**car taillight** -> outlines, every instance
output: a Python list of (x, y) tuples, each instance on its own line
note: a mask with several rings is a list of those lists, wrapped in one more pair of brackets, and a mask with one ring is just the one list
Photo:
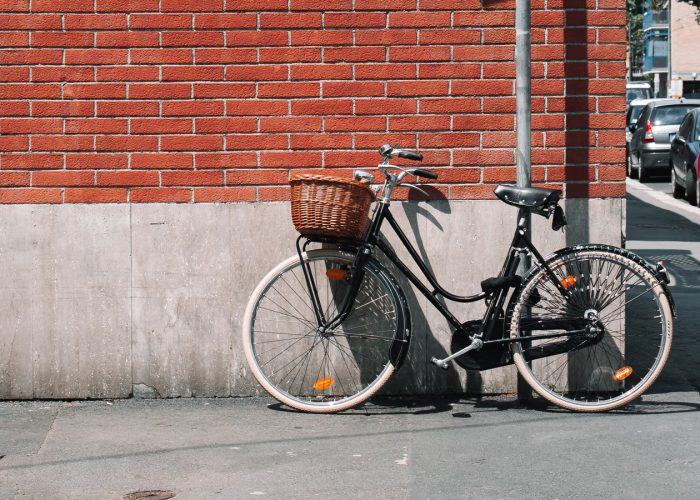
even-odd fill
[(650, 143), (654, 142), (654, 139), (652, 127), (650, 120), (647, 120), (645, 131), (645, 134), (643, 139), (643, 143)]

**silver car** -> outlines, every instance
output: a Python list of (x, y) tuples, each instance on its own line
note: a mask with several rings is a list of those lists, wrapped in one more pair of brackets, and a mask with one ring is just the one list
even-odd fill
[(700, 106), (700, 100), (684, 99), (656, 99), (648, 103), (642, 110), (636, 123), (630, 126), (631, 137), (629, 147), (628, 172), (632, 178), (638, 177), (641, 183), (648, 181), (651, 175), (659, 175), (668, 176), (670, 172), (670, 144), (677, 133), (682, 119), (689, 110)]

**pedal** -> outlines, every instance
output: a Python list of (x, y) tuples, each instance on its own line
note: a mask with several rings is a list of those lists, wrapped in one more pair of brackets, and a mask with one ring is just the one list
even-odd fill
[(430, 358), (430, 362), (446, 371), (449, 367), (449, 363), (443, 360), (441, 360), (435, 357)]

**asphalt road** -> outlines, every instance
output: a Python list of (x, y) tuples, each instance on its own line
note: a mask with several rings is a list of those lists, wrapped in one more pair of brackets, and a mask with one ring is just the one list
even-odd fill
[(678, 305), (673, 351), (664, 372), (650, 392), (624, 410), (598, 415), (576, 414), (536, 404), (520, 405), (511, 398), (461, 398), (376, 401), (359, 409), (331, 416), (299, 414), (266, 399), (222, 399), (140, 400), (81, 402), (0, 402), (0, 498), (120, 498), (129, 493), (157, 490), (179, 498), (313, 498), (442, 499), (465, 498), (562, 499), (567, 498), (692, 499), (700, 496), (700, 390), (698, 289), (700, 276), (700, 208), (679, 208), (661, 184), (645, 186), (629, 181), (627, 246), (653, 260), (664, 259), (673, 277), (672, 290)]

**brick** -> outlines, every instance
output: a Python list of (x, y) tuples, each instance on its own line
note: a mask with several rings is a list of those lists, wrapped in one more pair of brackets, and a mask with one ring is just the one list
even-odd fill
[(193, 47), (210, 46), (215, 47), (224, 45), (224, 33), (211, 31), (173, 31), (171, 32), (165, 32), (161, 33), (161, 43), (163, 47)]
[(220, 168), (243, 167), (257, 167), (257, 156), (255, 152), (238, 152), (232, 153), (228, 152), (226, 153), (195, 153), (195, 162), (196, 168)]
[(481, 30), (471, 29), (422, 29), (420, 32), (420, 45), (447, 45), (470, 44), (477, 44), (481, 43)]
[[(347, 80), (352, 79), (353, 69), (352, 65), (348, 64), (304, 64), (300, 65), (290, 65), (290, 75), (292, 80)], [(275, 78), (284, 80), (285, 78)]]
[(236, 169), (226, 171), (226, 181), (227, 185), (245, 185), (278, 184), (287, 184), (289, 180), (289, 171), (285, 169), (276, 170), (268, 169)]
[(359, 99), (355, 101), (355, 114), (360, 115), (370, 115), (383, 114), (387, 115), (408, 114), (413, 114), (417, 112), (417, 101), (414, 99)]
[(441, 133), (419, 133), (419, 146), (422, 148), (441, 148), (446, 147), (453, 148), (476, 147), (480, 146), (480, 134), (467, 132), (445, 132)]
[(196, 99), (203, 98), (238, 98), (255, 97), (255, 85), (247, 83), (194, 83), (194, 96)]
[[(487, 11), (477, 12), (471, 11), (455, 12), (453, 18), (453, 23), (454, 27), (458, 27), (463, 26), (471, 28), (479, 26), (487, 27), (500, 26), (512, 27), (515, 23), (514, 11), (505, 10), (503, 11)], [(532, 16), (534, 25), (535, 12), (533, 12)]]
[(195, 124), (195, 133), (200, 134), (215, 133), (219, 134), (226, 133), (236, 133), (257, 132), (257, 118), (251, 117), (244, 118), (197, 118)]
[[(353, 32), (349, 30), (293, 30), (291, 33), (291, 45), (306, 46), (312, 46), (353, 45)], [(286, 32), (280, 32), (285, 36), (280, 38), (280, 45), (286, 44)], [(268, 35), (276, 32), (263, 32)], [(265, 45), (271, 45), (268, 41)], [(283, 43), (282, 38), (285, 39)], [(362, 43), (358, 42), (358, 45)]]
[(191, 118), (136, 118), (131, 120), (130, 129), (130, 134), (178, 134), (182, 133), (191, 134), (193, 126)]
[[(273, 63), (288, 62), (292, 63), (309, 62), (321, 62), (321, 52), (320, 48), (295, 47), (287, 48), (260, 48), (259, 62), (264, 63)], [(328, 51), (333, 50), (329, 48)]]
[(32, 139), (32, 150), (37, 151), (90, 151), (94, 149), (93, 142), (93, 137), (89, 136), (34, 136)]
[(288, 78), (289, 70), (287, 65), (271, 65), (236, 65), (226, 66), (225, 71), (225, 79), (232, 81), (250, 81), (254, 82), (272, 80), (272, 81), (287, 80)]
[(129, 18), (129, 26), (131, 30), (148, 29), (191, 29), (193, 22), (193, 16), (190, 14), (132, 14)]
[(355, 10), (378, 10), (382, 11), (399, 10), (413, 10), (416, 8), (417, 4), (416, 0), (355, 0)]
[(326, 152), (324, 156), (326, 167), (352, 167), (370, 165), (376, 165), (378, 156), (376, 151), (352, 151), (332, 152)]
[(29, 11), (29, 0), (0, 0), (0, 12), (25, 12)]
[(31, 180), (32, 186), (43, 187), (83, 186), (89, 186), (94, 185), (94, 173), (89, 171), (66, 171), (61, 170), (57, 171), (36, 171), (32, 173)]
[(454, 61), (513, 61), (514, 57), (514, 47), (510, 46), (492, 46), (485, 50), (483, 46), (479, 45), (469, 46), (460, 46), (454, 47)]
[(331, 12), (324, 15), (324, 28), (382, 28), (386, 26), (387, 22), (387, 17), (385, 13), (373, 12), (341, 12), (335, 13)]
[(130, 201), (136, 203), (173, 202), (188, 203), (192, 201), (192, 188), (133, 188), (130, 192)]
[(94, 34), (89, 32), (32, 32), (32, 47), (90, 47), (94, 45)]
[(230, 116), (258, 116), (281, 115), (287, 115), (289, 103), (285, 100), (275, 100), (241, 99), (239, 100), (230, 100), (226, 101), (226, 114)]
[(292, 109), (292, 114), (297, 115), (340, 115), (352, 113), (353, 103), (351, 99), (323, 99), (321, 100), (299, 100), (293, 101), (291, 105)]
[(32, 68), (32, 81), (37, 82), (60, 82), (64, 81), (71, 82), (85, 82), (94, 81), (94, 74), (95, 70), (91, 67), (68, 67), (36, 66)]
[(453, 151), (454, 165), (510, 165), (514, 163), (514, 152), (511, 150), (457, 150)]
[(110, 67), (96, 67), (96, 77), (97, 81), (121, 81), (125, 82), (136, 81), (155, 81), (159, 80), (159, 71), (157, 67), (123, 66), (114, 66)]
[(157, 171), (126, 170), (127, 171), (105, 171), (96, 173), (96, 186), (124, 187), (139, 186), (159, 186), (159, 175)]
[(255, 29), (257, 26), (257, 15), (250, 13), (243, 14), (241, 13), (218, 13), (216, 14), (197, 14), (194, 19), (194, 23), (195, 29)]
[(129, 52), (124, 49), (96, 49), (92, 50), (78, 49), (67, 49), (65, 52), (65, 65), (112, 65), (127, 64), (129, 57)]
[(59, 84), (30, 84), (8, 83), (0, 87), (0, 98), (4, 99), (39, 98), (60, 98), (61, 89)]
[(0, 171), (0, 187), (18, 187), (29, 186), (29, 172), (14, 172)]
[[(417, 75), (416, 64), (400, 64), (396, 63), (386, 64), (375, 64), (355, 64), (355, 78), (358, 80), (380, 80), (403, 79), (415, 79)], [(294, 67), (292, 71), (294, 75)], [(350, 79), (351, 77), (343, 79)]]
[(160, 8), (162, 12), (189, 12), (212, 11), (222, 11), (224, 0), (161, 0)]
[(58, 116), (62, 117), (79, 116), (94, 116), (95, 103), (90, 101), (32, 101), (32, 116)]
[(6, 135), (19, 134), (60, 134), (63, 130), (63, 124), (60, 119), (52, 118), (0, 118), (0, 134)]
[(485, 45), (506, 44), (515, 44), (515, 30), (506, 28), (494, 28), (492, 29), (484, 30), (483, 42)]
[(62, 27), (60, 14), (14, 14), (10, 15), (4, 14), (0, 14), (0, 30), (60, 30)]
[(95, 140), (96, 142), (95, 151), (145, 151), (156, 150), (158, 141), (156, 137), (148, 136), (114, 135), (109, 136), (97, 136)]
[(260, 167), (292, 167), (296, 168), (301, 167), (314, 167), (321, 166), (321, 152), (260, 152)]
[(119, 83), (90, 83), (86, 84), (78, 83), (68, 83), (64, 85), (63, 92), (64, 99), (103, 99), (126, 98), (126, 85)]
[(128, 130), (128, 120), (124, 119), (112, 119), (85, 118), (81, 119), (65, 119), (65, 134), (126, 134)]
[(449, 197), (452, 199), (484, 199), (488, 200), (494, 197), (493, 192), (494, 186), (487, 184), (480, 184), (476, 185), (458, 185), (450, 186), (449, 191)]
[(0, 82), (29, 82), (29, 67), (0, 67)]
[(0, 47), (6, 48), (7, 47), (29, 47), (29, 34), (24, 32), (0, 32)]
[(121, 0), (117, 2), (110, 0), (95, 0), (95, 12), (125, 12), (129, 13), (148, 12), (158, 11), (159, 5), (159, 0)]
[(323, 82), (323, 97), (360, 97), (383, 96), (385, 93), (383, 82)]
[(251, 202), (256, 201), (256, 192), (255, 188), (249, 187), (221, 187), (219, 188), (196, 188), (194, 194), (195, 202), (209, 203), (224, 202)]
[[(316, 28), (321, 28), (321, 13), (308, 13), (288, 12), (286, 13), (260, 13), (258, 22), (260, 29), (293, 29)], [(326, 24), (328, 27), (328, 16), (333, 15), (329, 13), (326, 16)]]
[(290, 9), (293, 11), (318, 11), (335, 10), (344, 11), (351, 10), (353, 6), (352, 0), (336, 0), (330, 4), (325, 0), (291, 0), (290, 5)]
[(286, 11), (288, 8), (288, 4), (287, 0), (237, 0), (232, 2), (227, 0), (226, 5), (226, 10), (233, 11), (251, 11), (255, 12), (260, 11)]
[(479, 78), (481, 74), (481, 67), (477, 64), (455, 63), (445, 63), (443, 64), (421, 64), (419, 67), (419, 78), (424, 79), (464, 79)]
[(156, 32), (131, 32), (96, 32), (95, 46), (100, 47), (124, 47), (128, 48), (137, 47), (159, 47), (159, 34)]
[(135, 99), (146, 98), (144, 99), (163, 98), (169, 99), (178, 98), (191, 98), (191, 87), (189, 84), (175, 83), (132, 83), (128, 85), (128, 91), (129, 99)]
[(170, 153), (135, 153), (131, 155), (131, 168), (135, 170), (140, 169), (189, 169), (193, 168), (193, 161), (192, 154)]
[(29, 204), (40, 203), (61, 203), (62, 199), (62, 194), (61, 189), (31, 188), (9, 188), (0, 190), (0, 204), (21, 204), (25, 203)]
[(289, 148), (289, 142), (286, 135), (276, 134), (237, 134), (227, 136), (226, 141), (226, 150), (277, 150)]
[(27, 136), (0, 136), (0, 151), (26, 151), (29, 145), (29, 141)]
[(150, 101), (133, 101), (99, 101), (96, 103), (97, 109), (97, 116), (157, 116), (159, 112), (159, 107), (158, 102)]
[(422, 12), (390, 12), (388, 23), (390, 28), (404, 28), (409, 27), (420, 28), (451, 27), (451, 12)]
[(64, 193), (64, 203), (123, 203), (127, 201), (127, 191), (124, 189), (100, 188), (67, 188)]
[(93, 0), (32, 0), (31, 8), (32, 12), (93, 12)]
[(223, 171), (213, 170), (191, 171), (187, 170), (182, 170), (178, 171), (165, 171), (161, 173), (161, 182), (163, 186), (216, 186), (224, 184), (224, 175)]
[(176, 136), (161, 136), (160, 145), (162, 151), (210, 151), (222, 149), (223, 141), (220, 136), (180, 135)]
[(516, 179), (516, 169), (513, 167), (488, 167), (483, 169), (483, 183), (513, 183)]
[(478, 183), (481, 179), (481, 168), (441, 168), (435, 173), (438, 173), (438, 181), (441, 183)]
[(0, 116), (29, 116), (30, 112), (29, 107), (29, 101), (0, 101)]
[(389, 47), (389, 60), (402, 62), (409, 61), (427, 61), (431, 62), (444, 61), (451, 61), (451, 48), (447, 46), (431, 46), (429, 47)]
[(386, 118), (383, 116), (370, 117), (364, 116), (356, 116), (342, 117), (333, 116), (324, 118), (324, 128), (326, 132), (339, 131), (345, 132), (364, 131), (375, 131), (386, 130)]
[(290, 186), (275, 186), (273, 187), (260, 187), (257, 189), (258, 193), (258, 201), (286, 201), (290, 199)]
[(134, 49), (130, 51), (130, 60), (131, 64), (190, 64), (193, 62), (192, 51), (189, 49)]
[(214, 116), (223, 115), (225, 108), (224, 101), (212, 100), (188, 100), (184, 101), (167, 101), (162, 103), (162, 112), (163, 116)]
[(476, 10), (481, 8), (481, 2), (478, 0), (421, 0), (420, 6), (421, 10), (461, 10), (472, 9)]
[(36, 64), (62, 64), (63, 60), (63, 51), (59, 49), (20, 49), (16, 50), (4, 49), (2, 53), (2, 62), (4, 65), (19, 64), (17, 65), (27, 64), (31, 65)]
[(566, 184), (566, 196), (574, 198), (582, 197), (597, 198), (624, 198), (626, 195), (625, 183), (611, 183), (587, 184)]
[(294, 150), (315, 149), (319, 150), (342, 149), (352, 149), (353, 144), (352, 135), (348, 134), (295, 134), (290, 137), (290, 147)]
[(384, 62), (386, 58), (386, 48), (382, 47), (344, 47), (342, 48), (332, 47), (324, 49), (324, 62), (359, 62), (364, 63), (373, 61), (378, 62)]
[(489, 115), (478, 114), (474, 115), (462, 115), (454, 116), (453, 121), (453, 125), (454, 129), (459, 130), (513, 130), (515, 123), (515, 117), (511, 115)]
[(128, 154), (66, 154), (66, 169), (88, 169), (92, 170), (107, 169), (111, 170), (124, 169), (128, 167)]
[(478, 112), (481, 108), (481, 100), (478, 98), (424, 98), (419, 100), (419, 111), (423, 114), (448, 114), (457, 113)]
[(229, 47), (243, 47), (274, 46), (287, 46), (289, 36), (286, 31), (231, 31), (226, 33), (226, 45)]
[(43, 170), (50, 169), (59, 169), (63, 168), (63, 154), (33, 154), (4, 154), (0, 155), (0, 167), (4, 170), (10, 169), (15, 170), (30, 170), (39, 169)]
[(485, 98), (484, 97), (483, 108), (484, 113), (516, 113), (516, 101), (515, 97), (489, 97)]
[(426, 96), (447, 95), (449, 88), (449, 82), (440, 80), (430, 81), (423, 80), (419, 81), (390, 81), (387, 85), (387, 96)]
[[(65, 29), (69, 31), (80, 30), (122, 30), (127, 28), (127, 20), (126, 15), (122, 14), (66, 14), (64, 18)], [(59, 20), (58, 26), (51, 26), (55, 29), (60, 29), (61, 25)]]
[(514, 92), (514, 82), (510, 80), (491, 80), (487, 81), (483, 80), (476, 80), (474, 81), (457, 81), (453, 82), (451, 91), (452, 95), (466, 95), (470, 96), (479, 95), (512, 95)]
[(253, 48), (218, 48), (214, 49), (195, 49), (195, 62), (198, 64), (208, 64), (227, 63), (231, 64), (242, 63), (255, 63), (257, 59), (257, 50)]
[(260, 132), (320, 132), (322, 128), (322, 122), (320, 117), (274, 117), (266, 118), (260, 118)]
[(420, 115), (415, 116), (389, 116), (389, 131), (410, 131), (433, 130), (450, 130), (450, 116)]

